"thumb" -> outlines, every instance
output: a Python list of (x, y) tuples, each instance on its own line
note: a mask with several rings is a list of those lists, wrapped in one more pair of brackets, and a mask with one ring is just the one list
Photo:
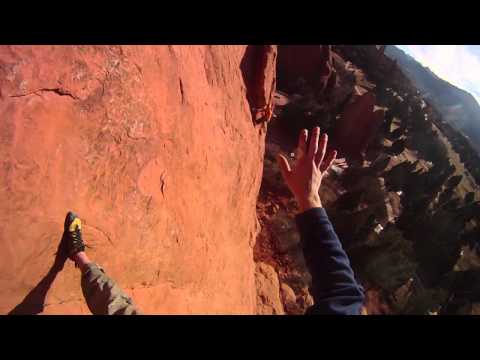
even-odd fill
[(289, 163), (285, 156), (281, 154), (278, 154), (277, 157), (277, 161), (281, 171), (283, 177), (286, 182), (288, 178), (289, 178), (291, 170)]

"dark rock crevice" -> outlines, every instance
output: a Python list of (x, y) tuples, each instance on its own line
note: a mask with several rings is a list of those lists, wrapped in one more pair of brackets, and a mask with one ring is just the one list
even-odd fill
[(246, 90), (246, 94), (254, 124), (258, 124), (269, 121), (271, 117), (273, 109), (273, 97), (276, 86), (276, 81), (275, 70), (277, 53), (276, 46), (266, 45), (260, 46), (248, 45), (240, 66)]
[(75, 100), (79, 100), (79, 98), (70, 92), (62, 88), (41, 88), (39, 89), (28, 93), (22, 94), (9, 95), (9, 97), (17, 98), (18, 97), (23, 97), (31, 95), (41, 95), (38, 93), (47, 92), (52, 92), (60, 96), (67, 96)]

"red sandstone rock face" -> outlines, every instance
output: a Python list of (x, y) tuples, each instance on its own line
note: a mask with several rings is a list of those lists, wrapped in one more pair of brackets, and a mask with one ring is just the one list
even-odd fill
[(374, 289), (370, 289), (365, 292), (365, 300), (364, 311), (366, 311), (365, 315), (388, 315), (392, 313), (391, 309), (385, 304), (380, 295), (379, 291)]
[(278, 47), (278, 58), (277, 69), (279, 76), (279, 88), (288, 90), (300, 78), (302, 78), (315, 87), (321, 93), (325, 91), (327, 93), (335, 86), (336, 80), (335, 71), (333, 65), (331, 47), (327, 45), (283, 45)]
[(273, 267), (263, 262), (257, 262), (256, 267), (255, 278), (257, 290), (257, 314), (262, 315), (284, 315), (284, 311), (280, 295), (280, 285), (278, 275)]
[[(0, 219), (0, 313), (9, 313), (34, 287), (30, 300), (41, 311), (43, 290), (35, 287), (51, 267), (63, 229), (64, 216), (69, 209), (78, 212), (84, 223), (84, 237), (91, 248), (87, 251), (133, 298), (144, 313), (256, 313), (254, 267), (252, 249), (256, 235), (255, 203), (260, 183), (264, 148), (265, 122), (254, 123), (247, 93), (255, 93), (258, 100), (273, 95), (275, 47), (268, 47), (259, 52), (243, 46), (22, 46), (17, 47), (0, 47)], [(89, 313), (81, 293), (79, 272), (69, 260), (48, 288), (43, 313)], [(250, 64), (258, 63), (251, 56), (261, 56), (263, 63), (253, 71)]]
[(382, 123), (384, 118), (384, 113), (383, 109), (375, 109), (375, 103), (376, 99), (374, 94), (370, 92), (362, 93), (361, 92), (354, 96), (352, 102), (347, 104), (339, 120), (336, 122), (334, 134), (336, 143), (342, 153), (353, 157), (360, 158), (363, 154), (375, 135)]

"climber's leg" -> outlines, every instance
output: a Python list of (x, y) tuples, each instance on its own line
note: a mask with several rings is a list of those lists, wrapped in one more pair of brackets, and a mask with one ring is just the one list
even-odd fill
[(80, 258), (78, 262), (75, 255), (74, 259), (79, 266), (82, 272), (82, 277), (81, 282), (82, 290), (88, 306), (91, 312), (96, 315), (139, 315), (140, 313), (133, 303), (130, 297), (124, 293), (116, 283), (109, 277), (105, 273), (103, 269), (93, 262), (84, 262), (82, 258), (84, 253), (78, 253)]
[(65, 253), (69, 258), (75, 262), (76, 266), (80, 268), (82, 275), (81, 283), (83, 293), (90, 311), (96, 315), (119, 315), (140, 314), (138, 310), (133, 304), (131, 300), (120, 288), (116, 283), (105, 274), (104, 270), (94, 263), (90, 261), (86, 254), (81, 232), (81, 221), (74, 213), (69, 212), (65, 220), (64, 233), (62, 241)]

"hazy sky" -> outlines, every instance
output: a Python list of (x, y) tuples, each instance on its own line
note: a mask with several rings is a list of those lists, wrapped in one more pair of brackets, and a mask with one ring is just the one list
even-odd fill
[(399, 47), (431, 70), (438, 76), (454, 85), (471, 93), (480, 104), (480, 45), (396, 45)]

